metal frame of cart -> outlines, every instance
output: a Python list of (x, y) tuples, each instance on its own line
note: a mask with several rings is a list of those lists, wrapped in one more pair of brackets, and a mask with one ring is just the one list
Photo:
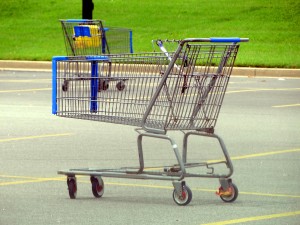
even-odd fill
[[(179, 41), (177, 50), (166, 57), (165, 53), (144, 53), (83, 57), (53, 57), (53, 95), (52, 112), (58, 116), (71, 118), (113, 123), (135, 126), (138, 133), (137, 139), (139, 162), (139, 167), (130, 167), (111, 169), (86, 168), (59, 170), (58, 174), (66, 175), (70, 198), (76, 198), (77, 188), (76, 175), (84, 175), (89, 176), (92, 184), (92, 192), (95, 197), (101, 197), (104, 192), (104, 184), (103, 177), (164, 180), (171, 181), (174, 187), (173, 198), (177, 205), (188, 205), (192, 199), (192, 192), (186, 183), (184, 179), (188, 177), (201, 178), (218, 178), (221, 185), (217, 193), (224, 202), (234, 202), (238, 195), (237, 187), (230, 178), (233, 173), (233, 167), (229, 154), (221, 137), (215, 134), (214, 130), (222, 104), (224, 96), (239, 47), (239, 42), (247, 42), (248, 38), (198, 38)], [(144, 163), (143, 150), (143, 137), (169, 140), (177, 161), (174, 165), (164, 165), (154, 170), (147, 170)], [(192, 162), (187, 159), (189, 136), (197, 136), (208, 137), (216, 139), (220, 145), (224, 160), (212, 162)], [(178, 130), (183, 131), (183, 148), (180, 152), (175, 140), (166, 133), (170, 130)], [(78, 73), (84, 74), (85, 78), (72, 83), (67, 91), (63, 91), (61, 87), (65, 79)], [(215, 173), (214, 167), (221, 164), (228, 168), (226, 173)], [(189, 172), (188, 168), (203, 167), (208, 169), (206, 173)], [(109, 88), (99, 91), (99, 87), (104, 80), (108, 82)], [(119, 90), (120, 81), (123, 88)], [(117, 89), (112, 89), (115, 85)]]

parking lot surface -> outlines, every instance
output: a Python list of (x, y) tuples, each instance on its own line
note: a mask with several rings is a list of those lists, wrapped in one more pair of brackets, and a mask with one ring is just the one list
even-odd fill
[[(187, 178), (186, 182), (193, 192), (193, 198), (190, 204), (184, 207), (177, 206), (172, 199), (173, 187), (171, 182), (165, 181), (104, 178), (105, 192), (102, 198), (93, 198), (89, 177), (77, 176), (78, 190), (77, 198), (73, 200), (69, 198), (65, 176), (56, 174), (59, 169), (92, 167), (109, 168), (138, 165), (136, 139), (137, 135), (132, 126), (128, 126), (83, 120), (61, 118), (51, 114), (51, 72), (0, 71), (0, 225), (83, 224), (89, 225), (96, 224), (157, 224), (214, 225), (237, 224), (298, 225), (300, 220), (300, 79), (282, 78), (266, 78), (232, 77), (221, 110), (215, 132), (223, 138), (233, 162), (234, 172), (232, 178), (239, 190), (238, 199), (232, 203), (224, 203), (215, 193), (219, 186), (218, 179)], [(160, 140), (147, 139), (144, 143), (145, 149), (145, 160), (148, 166), (170, 162), (174, 157), (168, 145)], [(219, 155), (218, 151), (211, 150), (211, 142), (203, 138), (195, 139), (188, 144), (191, 150), (191, 157), (198, 157), (209, 160), (215, 160)], [(170, 132), (169, 135), (175, 138), (181, 147), (181, 132)]]

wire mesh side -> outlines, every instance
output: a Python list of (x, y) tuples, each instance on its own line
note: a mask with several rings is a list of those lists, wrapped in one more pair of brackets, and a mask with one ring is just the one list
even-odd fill
[[(141, 126), (141, 122), (145, 111), (149, 103), (149, 100), (155, 91), (161, 78), (161, 75), (169, 63), (163, 54), (147, 53), (139, 54), (124, 54), (111, 56), (111, 62), (98, 62), (95, 64), (89, 61), (73, 60), (57, 61), (56, 81), (57, 85), (57, 116), (99, 121), (139, 126)], [(96, 65), (98, 69), (91, 69)], [(97, 70), (97, 76), (95, 76), (95, 70)], [(68, 88), (64, 88), (67, 83)]]
[[(168, 76), (168, 77), (154, 103), (145, 122), (144, 127), (163, 130), (199, 130), (203, 129), (212, 131), (216, 124), (219, 113), (227, 86), (238, 50), (239, 45), (233, 44), (202, 44), (186, 43), (179, 53), (173, 69)], [(154, 122), (159, 114), (166, 108), (161, 105), (168, 105), (169, 110), (162, 127), (161, 125)]]
[(133, 53), (133, 48), (132, 31), (131, 29), (123, 28), (109, 27), (104, 28), (106, 40), (105, 38), (105, 54), (127, 53)]

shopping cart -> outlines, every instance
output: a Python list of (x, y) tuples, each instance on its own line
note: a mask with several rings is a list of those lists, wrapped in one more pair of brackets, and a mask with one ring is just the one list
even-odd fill
[(103, 22), (100, 20), (76, 19), (68, 19), (66, 20), (60, 20), (61, 22), (66, 49), (67, 55), (70, 56), (81, 56), (110, 54), (125, 53), (133, 53), (132, 30), (127, 28), (105, 27), (103, 26)]
[[(73, 19), (66, 20), (60, 20), (62, 26), (63, 34), (65, 42), (66, 50), (68, 56), (82, 56), (99, 55), (110, 54), (129, 53), (133, 53), (132, 38), (132, 30), (126, 28), (104, 27), (101, 20)], [(67, 92), (70, 82), (76, 80), (84, 79), (81, 74), (73, 74), (73, 76), (65, 79), (62, 85), (62, 90)], [(99, 89), (103, 89), (107, 88), (107, 84), (105, 82)]]
[[(104, 182), (102, 177), (166, 180), (171, 181), (174, 187), (173, 198), (177, 205), (188, 205), (192, 198), (192, 192), (183, 178), (193, 177), (218, 178), (220, 183), (220, 187), (217, 193), (224, 202), (234, 202), (238, 195), (237, 187), (230, 178), (233, 173), (233, 166), (223, 140), (214, 131), (227, 86), (238, 51), (240, 42), (247, 42), (248, 38), (201, 38), (199, 39), (186, 39), (179, 42), (177, 50), (166, 57), (165, 52), (125, 54), (89, 57), (53, 57), (53, 105), (52, 112), (58, 116), (135, 126), (138, 133), (137, 139), (139, 163), (139, 167), (131, 167), (108, 169), (95, 168), (59, 170), (58, 174), (66, 175), (69, 194), (70, 198), (76, 198), (77, 188), (76, 175), (90, 176), (93, 195), (100, 198), (104, 192)], [(177, 161), (171, 165), (146, 168), (143, 153), (142, 137), (161, 139), (169, 141), (173, 150)], [(193, 162), (187, 158), (188, 142), (190, 136), (210, 137), (217, 141), (224, 156), (224, 160), (216, 160), (209, 162)], [(166, 133), (171, 130), (183, 131), (183, 147), (181, 155), (174, 139)], [(65, 79), (78, 73), (84, 75), (85, 79), (72, 82), (67, 92), (60, 88)], [(103, 80), (109, 82), (110, 87), (117, 87), (108, 91), (98, 91)], [(220, 164), (226, 168), (225, 174), (214, 169)], [(189, 169), (201, 167), (205, 169), (193, 171)], [(122, 89), (117, 88), (122, 83)]]

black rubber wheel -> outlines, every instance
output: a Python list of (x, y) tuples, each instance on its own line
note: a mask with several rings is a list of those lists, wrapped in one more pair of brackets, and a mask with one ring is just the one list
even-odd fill
[(232, 183), (231, 183), (229, 187), (229, 189), (231, 193), (230, 195), (220, 195), (220, 197), (224, 202), (228, 203), (233, 202), (237, 199), (239, 191), (238, 193), (238, 189), (236, 185)]
[(66, 92), (67, 90), (68, 92), (68, 82), (66, 79), (62, 85), (62, 91)]
[(125, 82), (123, 81), (121, 81), (117, 83), (116, 86), (119, 91), (123, 91), (125, 87)]
[(177, 194), (176, 190), (174, 188), (173, 195), (173, 199), (176, 204), (180, 206), (185, 206), (189, 204), (191, 202), (192, 198), (192, 192), (188, 186), (184, 185), (182, 188), (182, 192), (181, 196)]
[(101, 90), (105, 90), (104, 91), (108, 89), (109, 87), (109, 82), (105, 80), (99, 80), (99, 84), (98, 89), (99, 93)]
[(101, 177), (91, 177), (92, 188), (92, 192), (95, 197), (98, 198), (102, 197), (102, 196), (104, 193), (104, 183)]
[(71, 199), (75, 199), (77, 194), (77, 187), (76, 180), (71, 178), (72, 179), (68, 178), (67, 182), (69, 195)]

